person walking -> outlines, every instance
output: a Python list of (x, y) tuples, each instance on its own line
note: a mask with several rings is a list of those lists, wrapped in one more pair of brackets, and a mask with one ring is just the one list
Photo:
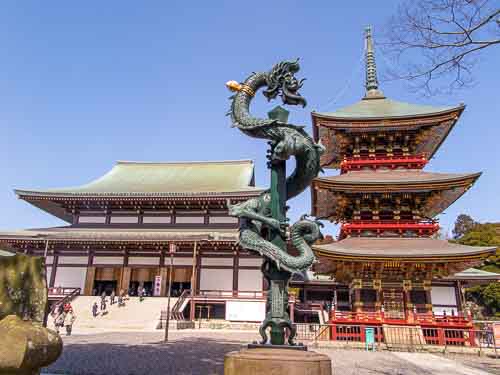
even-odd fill
[(113, 305), (115, 302), (115, 296), (116, 298), (115, 290), (113, 289), (110, 296), (110, 305)]
[(63, 312), (57, 314), (54, 320), (54, 324), (55, 330), (58, 334), (60, 329), (64, 324), (65, 316), (66, 314)]
[(102, 297), (101, 302), (100, 308), (101, 312), (105, 312), (106, 310), (106, 300), (107, 299), (103, 298)]
[(72, 332), (72, 328), (73, 324), (76, 319), (76, 315), (75, 315), (73, 310), (71, 309), (65, 314), (64, 321), (64, 325), (66, 328), (66, 335), (69, 336), (70, 336)]
[(94, 319), (96, 316), (97, 318), (98, 312), (98, 306), (97, 302), (94, 302), (93, 306), (92, 307), (92, 311)]

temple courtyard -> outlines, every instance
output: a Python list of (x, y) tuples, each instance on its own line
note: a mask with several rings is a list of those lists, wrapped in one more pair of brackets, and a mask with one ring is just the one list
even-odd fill
[[(163, 343), (163, 332), (121, 332), (91, 333), (64, 337), (64, 350), (60, 359), (42, 373), (73, 375), (109, 375), (113, 374), (128, 375), (223, 375), (223, 356), (230, 351), (239, 350), (244, 344), (259, 339), (253, 332), (241, 332), (217, 330), (186, 330), (170, 332), (168, 343)], [(500, 374), (500, 360), (489, 357), (470, 354), (446, 354), (391, 352), (385, 350), (374, 352), (367, 352), (363, 350), (332, 347), (321, 347), (313, 350), (329, 355), (333, 361), (333, 374), (350, 375), (373, 375), (377, 374), (390, 375), (477, 375)]]

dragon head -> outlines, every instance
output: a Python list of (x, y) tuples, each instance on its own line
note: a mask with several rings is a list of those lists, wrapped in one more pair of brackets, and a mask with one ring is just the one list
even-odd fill
[(276, 64), (268, 74), (267, 79), (267, 89), (263, 91), (264, 96), (269, 100), (276, 98), (276, 96), (280, 95), (284, 104), (293, 105), (301, 105), (305, 107), (307, 103), (305, 99), (298, 93), (299, 89), (303, 86), (303, 82), (305, 79), (298, 80), (294, 75), (300, 70), (299, 59), (292, 61), (283, 61)]

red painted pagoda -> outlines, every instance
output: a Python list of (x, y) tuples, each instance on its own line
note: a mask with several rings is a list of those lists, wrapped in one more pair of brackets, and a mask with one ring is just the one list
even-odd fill
[(324, 168), (340, 169), (339, 175), (316, 178), (312, 186), (312, 215), (341, 224), (339, 240), (328, 244), (316, 245), (315, 250), (320, 260), (317, 271), (332, 276), (336, 283), (334, 304), (330, 315), (332, 323), (394, 324), (427, 326), (450, 325), (465, 327), (471, 326), (463, 305), (463, 299), (456, 281), (451, 281), (445, 277), (477, 264), (496, 249), (463, 246), (434, 238), (439, 229), (436, 217), (470, 188), (481, 173), (457, 174), (427, 172), (422, 169), (436, 152), (463, 112), (465, 106), (439, 107), (408, 104), (388, 99), (379, 88), (371, 32), (368, 28), (366, 34), (366, 93), (362, 100), (350, 106), (328, 113), (312, 112), (315, 140), (322, 142), (327, 149), (321, 160)]

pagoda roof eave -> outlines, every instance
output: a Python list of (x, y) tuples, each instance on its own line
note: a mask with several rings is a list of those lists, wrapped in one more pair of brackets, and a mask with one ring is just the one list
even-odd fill
[(418, 170), (394, 170), (382, 171), (353, 171), (343, 174), (333, 176), (319, 177), (314, 180), (313, 186), (327, 188), (333, 191), (340, 191), (381, 192), (398, 190), (399, 191), (426, 191), (439, 190), (457, 187), (464, 184), (471, 185), (481, 176), (482, 172), (460, 174), (450, 173), (437, 173)]
[(448, 241), (428, 238), (382, 238), (360, 237), (351, 237), (340, 241), (323, 245), (317, 245), (313, 246), (313, 250), (317, 256), (334, 260), (359, 262), (374, 261), (382, 261), (395, 260), (405, 262), (414, 262), (414, 261), (435, 263), (450, 262), (460, 262), (481, 259), (495, 253), (497, 247), (475, 247), (449, 243)]
[[(471, 187), (480, 176), (481, 172), (470, 174), (444, 174), (410, 170), (403, 171), (390, 171), (386, 172), (376, 171), (352, 171), (342, 175), (318, 178), (313, 181), (311, 190), (312, 202), (311, 215), (324, 219), (331, 219), (336, 205), (340, 198), (346, 194), (361, 193), (434, 193), (443, 195), (439, 200), (432, 199), (424, 206), (425, 212), (421, 212), (428, 217), (434, 217), (451, 205)], [(424, 177), (416, 180), (415, 176)], [(414, 175), (414, 180), (410, 177)]]
[(350, 106), (342, 108), (337, 111), (331, 112), (311, 112), (313, 118), (329, 119), (349, 122), (356, 121), (400, 120), (412, 119), (429, 118), (436, 117), (458, 111), (461, 113), (465, 108), (465, 104), (461, 104), (451, 107), (435, 107), (405, 103), (392, 100), (385, 98), (378, 98), (376, 99), (363, 99)]

